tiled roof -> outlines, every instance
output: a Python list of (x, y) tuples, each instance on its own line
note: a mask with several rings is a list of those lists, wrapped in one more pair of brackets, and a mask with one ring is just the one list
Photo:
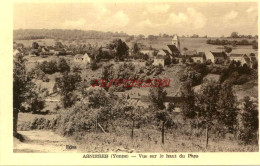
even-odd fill
[(230, 54), (230, 57), (242, 57), (246, 54)]
[(192, 56), (197, 54), (197, 51), (195, 50), (186, 50), (188, 51), (184, 51), (183, 54), (185, 55)]
[(226, 58), (227, 55), (223, 52), (210, 52), (212, 53), (214, 57), (221, 57)]
[(171, 52), (174, 53), (180, 53), (180, 52), (176, 46), (174, 45), (167, 45)]
[(157, 59), (165, 59), (165, 56), (161, 55), (158, 55), (154, 58)]
[(75, 58), (83, 58), (84, 55), (82, 54), (79, 54), (75, 55)]

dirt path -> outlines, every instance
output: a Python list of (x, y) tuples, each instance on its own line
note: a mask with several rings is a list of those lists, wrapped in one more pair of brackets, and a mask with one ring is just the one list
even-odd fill
[(78, 149), (66, 149), (66, 145), (70, 145), (74, 146), (77, 145), (70, 140), (66, 138), (62, 137), (55, 133), (51, 131), (37, 130), (33, 130), (31, 131), (20, 131), (18, 132), (24, 136), (25, 136), (26, 140), (25, 142), (21, 142), (17, 139), (15, 137), (14, 142), (14, 152), (23, 153), (62, 153), (79, 152)]

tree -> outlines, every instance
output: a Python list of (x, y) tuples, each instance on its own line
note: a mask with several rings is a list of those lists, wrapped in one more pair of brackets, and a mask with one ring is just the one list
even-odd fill
[(96, 60), (92, 60), (90, 64), (91, 71), (92, 69), (93, 71), (98, 69), (98, 66)]
[(46, 74), (52, 74), (58, 71), (57, 68), (57, 62), (53, 60), (48, 62), (46, 61), (45, 61), (41, 64), (40, 65), (40, 69)]
[(224, 48), (226, 53), (228, 53), (232, 52), (232, 48), (230, 47), (225, 46)]
[(240, 112), (239, 113), (239, 130), (238, 137), (243, 143), (247, 144), (255, 142), (258, 142), (258, 138), (257, 134), (258, 130), (258, 107), (258, 102), (257, 98), (256, 100), (249, 99), (251, 98), (247, 96), (243, 99), (242, 104), (242, 108)]
[(56, 42), (55, 43), (55, 47), (58, 48), (63, 48), (64, 47), (62, 43), (58, 41)]
[(31, 81), (32, 80), (28, 77), (27, 76), (25, 68), (25, 62), (22, 56), (18, 56), (18, 57), (14, 59), (13, 64), (14, 64), (13, 73), (13, 134), (16, 138), (17, 136), (17, 128), (18, 114), (21, 109), (22, 103), (28, 99), (28, 94), (34, 85)]
[(33, 42), (32, 45), (33, 50), (34, 49), (38, 49), (39, 45), (37, 42)]
[(196, 96), (194, 91), (190, 82), (187, 82), (182, 84), (180, 94), (181, 92), (181, 96), (184, 100), (184, 104), (182, 106), (182, 112), (184, 119), (192, 119), (196, 117), (197, 115), (197, 111), (195, 103)]
[(236, 97), (233, 92), (232, 88), (232, 84), (228, 83), (225, 83), (221, 85), (221, 90), (220, 88), (219, 95), (218, 108), (219, 114), (218, 118), (221, 125), (222, 126), (226, 128), (227, 132), (232, 132), (235, 130), (235, 126), (237, 123), (237, 119), (236, 121), (237, 116), (237, 112)]
[(59, 60), (57, 64), (57, 70), (60, 72), (69, 72), (70, 71), (70, 67), (64, 58), (63, 58), (59, 59)]
[[(106, 65), (108, 66), (104, 66), (102, 72), (102, 78), (100, 79), (104, 79), (106, 82), (106, 84), (111, 81), (112, 78), (113, 80), (113, 69), (112, 65)], [(106, 88), (104, 88), (107, 92), (109, 89), (109, 87), (105, 87), (108, 85), (103, 86)]]
[(140, 50), (137, 43), (135, 43), (133, 49), (134, 56), (135, 55), (137, 55), (138, 54)]
[(232, 38), (238, 38), (239, 37), (238, 32), (232, 32), (231, 35)]
[(169, 114), (168, 110), (165, 109), (164, 101), (166, 97), (167, 93), (163, 88), (164, 87), (151, 87), (149, 91), (149, 97), (152, 104), (152, 107), (154, 115), (157, 120), (161, 121), (161, 126), (162, 142), (164, 145), (164, 143), (165, 125), (169, 119)]
[[(140, 106), (134, 105), (131, 106), (124, 109), (126, 118), (130, 119), (132, 121), (131, 134), (130, 134), (132, 141), (134, 137), (134, 130), (136, 123), (138, 123), (140, 121), (144, 121), (146, 117), (145, 115), (146, 112), (144, 108)], [(130, 105), (129, 102), (128, 105)]]
[(219, 83), (214, 81), (207, 81), (201, 85), (201, 88), (196, 102), (199, 109), (198, 115), (201, 121), (205, 128), (206, 134), (205, 139), (205, 143), (207, 149), (209, 137), (209, 131), (218, 118), (219, 114), (217, 110), (218, 110), (218, 106), (219, 94), (221, 87)]
[(252, 44), (252, 48), (254, 49), (258, 49), (258, 42), (256, 42)]
[(129, 48), (125, 42), (124, 43), (121, 39), (117, 39), (113, 41), (111, 42), (113, 43), (111, 43), (107, 46), (111, 49), (115, 49), (116, 53), (115, 58), (116, 58), (121, 61), (122, 61), (128, 56), (128, 52)]
[(70, 107), (71, 106), (75, 103), (76, 97), (73, 93), (74, 89), (75, 91), (78, 86), (77, 85), (81, 80), (81, 79), (80, 75), (76, 73), (72, 74), (68, 74), (66, 71), (61, 78), (56, 79), (56, 83), (55, 84), (57, 88), (62, 96), (62, 101), (64, 108)]

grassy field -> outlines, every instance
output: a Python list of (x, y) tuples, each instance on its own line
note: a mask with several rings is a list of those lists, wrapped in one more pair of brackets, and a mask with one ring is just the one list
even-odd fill
[(258, 146), (252, 145), (239, 145), (234, 138), (230, 137), (219, 139), (214, 138), (214, 136), (210, 137), (209, 144), (207, 148), (205, 146), (205, 139), (204, 132), (202, 136), (190, 136), (182, 134), (178, 131), (166, 132), (165, 142), (163, 145), (161, 142), (160, 131), (155, 129), (135, 129), (135, 135), (133, 141), (130, 137), (131, 130), (123, 129), (118, 128), (116, 132), (110, 133), (88, 133), (80, 139), (76, 139), (81, 151), (98, 153), (103, 152), (135, 152), (139, 153), (144, 152), (204, 152), (254, 152), (258, 151)]

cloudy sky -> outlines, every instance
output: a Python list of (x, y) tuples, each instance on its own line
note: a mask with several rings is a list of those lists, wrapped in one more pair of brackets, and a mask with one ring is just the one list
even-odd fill
[(118, 32), (122, 31), (131, 34), (157, 34), (162, 33), (172, 34), (176, 33), (180, 35), (188, 35), (195, 34), (213, 36), (230, 35), (231, 32), (236, 31), (240, 34), (251, 35), (257, 34), (257, 20), (258, 14), (256, 2), (249, 2), (229, 3), (225, 2), (217, 3), (197, 3), (170, 2), (168, 3), (81, 3), (62, 3), (50, 4), (46, 3), (16, 4), (14, 6), (14, 29), (40, 29), (44, 28), (49, 29), (71, 29), (94, 30)]

